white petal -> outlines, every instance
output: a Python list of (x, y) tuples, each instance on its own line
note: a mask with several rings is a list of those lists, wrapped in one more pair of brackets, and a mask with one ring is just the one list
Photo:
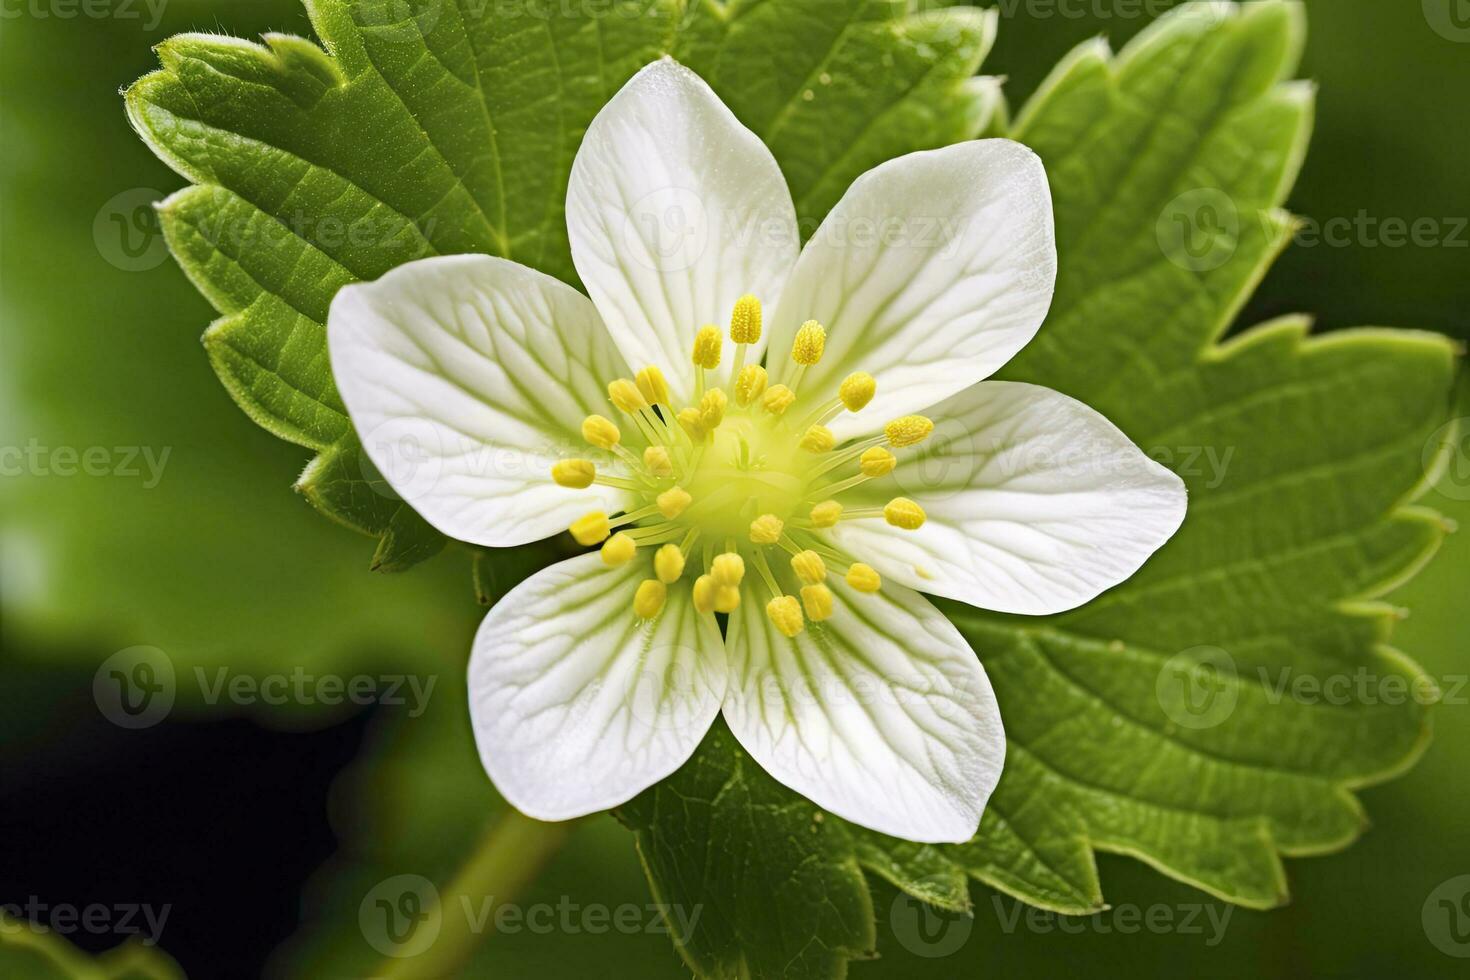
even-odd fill
[(591, 509), (623, 510), (626, 494), (596, 486), (583, 491), (561, 488), (550, 479), (550, 467), (558, 458), (596, 456), (580, 439), (580, 420), (593, 411), (606, 411), (605, 383), (627, 371), (590, 302), (568, 286), (526, 267), (484, 255), (466, 255), (429, 259), (400, 266), (376, 281), (344, 287), (332, 302), (328, 324), (329, 351), (336, 382), (370, 459), (395, 491), (439, 530), (453, 538), (488, 546), (513, 546), (551, 536)]
[(481, 761), (498, 790), (521, 812), (543, 821), (568, 819), (617, 806), (678, 769), (692, 754), (718, 712), (728, 676), (723, 644), (712, 617), (694, 612), (687, 583), (672, 585), (662, 613), (650, 623), (635, 618), (631, 602), (639, 579), (652, 577), (648, 560), (641, 558), (616, 570), (605, 567), (596, 553), (552, 565), (515, 588), (490, 611), (476, 635), (469, 671), (471, 714)]
[(802, 392), (829, 399), (844, 376), (856, 370), (868, 371), (877, 379), (877, 396), (857, 417), (842, 415), (832, 426), (842, 437), (873, 430), (889, 419), (921, 410), (991, 375), (1030, 341), (1046, 316), (1053, 295), (1057, 265), (1052, 204), (1046, 173), (1038, 157), (1020, 143), (988, 139), (905, 155), (878, 166), (855, 181), (802, 252), (771, 325), (773, 361), (787, 372), (794, 329), (810, 318), (823, 323), (828, 333), (825, 357), (802, 380)]
[(902, 462), (891, 476), (863, 485), (843, 502), (876, 505), (898, 494), (912, 498), (926, 510), (927, 522), (916, 531), (897, 530), (880, 519), (843, 522), (833, 533), (840, 545), (890, 578), (926, 592), (1002, 612), (1041, 615), (1073, 609), (1128, 578), (1180, 528), (1188, 500), (1183, 482), (1174, 473), (1150, 459), (1106, 418), (1072, 398), (1039, 386), (985, 381), (934, 408), (937, 430), (923, 446), (897, 452)]
[(587, 131), (571, 170), (567, 204), (568, 231), (575, 267), (623, 354), (635, 369), (651, 363), (664, 369), (676, 396), (687, 400), (691, 390), (690, 352), (695, 332), (706, 323), (726, 326), (735, 301), (748, 292), (773, 308), (798, 254), (800, 240), (790, 193), (771, 153), (755, 134), (745, 128), (699, 76), (668, 58), (646, 66), (602, 109)]
[(921, 595), (898, 586), (887, 586), (878, 594), (863, 596), (829, 575), (835, 615), (790, 639), (774, 629), (755, 586), (749, 587), (730, 624), (731, 681), (723, 710), (733, 733), (755, 760), (779, 781), (844, 819), (883, 833), (919, 842), (962, 842), (974, 837), (983, 809), (1000, 776), (1005, 754), (1004, 734), (995, 697), (979, 660), (956, 628)]

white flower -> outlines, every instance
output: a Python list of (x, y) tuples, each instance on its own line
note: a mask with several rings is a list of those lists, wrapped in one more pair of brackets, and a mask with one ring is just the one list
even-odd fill
[(969, 840), (1001, 773), (1006, 744), (999, 709), (978, 657), (955, 627), (915, 589), (1008, 614), (1051, 614), (1080, 605), (1131, 575), (1182, 523), (1185, 488), (1101, 416), (1070, 398), (1033, 385), (984, 381), (1035, 336), (1053, 297), (1056, 257), (1050, 195), (1042, 163), (1024, 146), (1000, 139), (965, 143), (893, 159), (856, 180), (803, 250), (789, 190), (771, 154), (692, 72), (666, 59), (646, 67), (611, 100), (589, 127), (571, 170), (566, 215), (573, 259), (590, 297), (513, 261), (479, 255), (425, 259), (341, 291), (329, 311), (330, 358), (341, 393), (371, 458), (403, 498), (445, 535), (483, 546), (517, 546), (567, 530), (595, 551), (550, 567), (517, 586), (484, 619), (469, 665), (472, 719), (485, 769), (508, 801), (534, 818), (565, 819), (616, 806), (681, 767), (721, 710), (741, 745), (774, 777), (838, 816), (916, 842)]

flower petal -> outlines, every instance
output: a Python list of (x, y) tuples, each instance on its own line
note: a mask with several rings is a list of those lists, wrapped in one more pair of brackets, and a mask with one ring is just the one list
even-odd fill
[(899, 451), (901, 462), (892, 475), (855, 489), (843, 502), (875, 505), (900, 494), (919, 502), (928, 520), (915, 532), (891, 527), (881, 519), (844, 522), (833, 533), (841, 547), (877, 568), (885, 577), (924, 591), (1000, 612), (1045, 615), (1077, 607), (1131, 576), (1181, 526), (1188, 496), (1180, 478), (1148, 457), (1103, 416), (1072, 398), (1036, 385), (985, 381), (934, 408), (937, 429), (928, 442), (916, 449)]
[(485, 546), (516, 546), (553, 535), (588, 510), (623, 510), (626, 494), (598, 486), (583, 490), (564, 489), (551, 481), (549, 468), (558, 458), (593, 456), (578, 435), (581, 420), (592, 411), (605, 411), (604, 383), (627, 371), (590, 302), (570, 287), (531, 269), (491, 256), (467, 255), (422, 260), (396, 268), (377, 281), (346, 286), (335, 297), (328, 319), (329, 351), (336, 381), (369, 458), (396, 492), (445, 535)]
[(651, 622), (636, 619), (631, 602), (640, 578), (652, 577), (645, 559), (618, 568), (608, 569), (595, 553), (554, 564), (516, 587), (490, 611), (477, 633), (469, 669), (471, 716), (482, 763), (498, 789), (519, 811), (543, 821), (568, 819), (617, 806), (679, 768), (692, 754), (718, 712), (728, 676), (723, 644), (712, 617), (694, 612), (688, 587), (673, 586), (661, 614)]
[(894, 585), (872, 596), (856, 593), (835, 577), (828, 580), (834, 597), (832, 617), (790, 638), (775, 630), (752, 583), (730, 623), (730, 684), (723, 710), (733, 733), (755, 760), (778, 780), (844, 819), (883, 833), (919, 842), (962, 842), (974, 836), (987, 801), (1001, 774), (1006, 744), (998, 707), (983, 668), (960, 632), (920, 594)]
[(776, 161), (758, 137), (743, 126), (700, 77), (670, 59), (645, 66), (603, 109), (590, 125), (572, 166), (567, 201), (568, 230), (575, 267), (623, 354), (635, 369), (651, 363), (662, 368), (679, 400), (690, 398), (690, 352), (696, 329), (709, 322), (725, 327), (738, 297), (752, 293), (768, 308), (774, 307), (798, 254), (800, 240), (791, 196)]
[(772, 320), (772, 358), (786, 372), (792, 367), (786, 355), (798, 325), (813, 318), (827, 327), (826, 354), (805, 376), (801, 388), (828, 399), (846, 374), (863, 369), (877, 377), (877, 397), (857, 416), (841, 416), (832, 426), (841, 438), (872, 430), (892, 418), (921, 410), (991, 375), (1031, 340), (1047, 314), (1055, 286), (1057, 263), (1052, 205), (1046, 173), (1037, 155), (1019, 143), (997, 139), (962, 143), (941, 149), (912, 153), (884, 163), (858, 178), (831, 212), (802, 253)]

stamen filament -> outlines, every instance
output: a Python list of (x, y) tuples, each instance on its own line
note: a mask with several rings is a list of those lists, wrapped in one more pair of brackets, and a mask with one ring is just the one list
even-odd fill
[(773, 598), (777, 598), (784, 595), (769, 566), (763, 550), (757, 549), (753, 556), (753, 562), (764, 583), (770, 591)]

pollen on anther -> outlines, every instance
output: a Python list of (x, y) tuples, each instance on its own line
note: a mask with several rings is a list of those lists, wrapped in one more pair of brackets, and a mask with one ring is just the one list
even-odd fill
[(579, 459), (569, 459), (556, 462), (552, 467), (552, 479), (560, 486), (572, 489), (584, 489), (591, 485), (596, 475), (596, 467), (591, 461)]
[(799, 365), (810, 366), (820, 361), (825, 349), (826, 332), (823, 326), (817, 320), (808, 320), (798, 330), (795, 336), (791, 353), (792, 360)]
[(605, 540), (601, 549), (601, 556), (604, 564), (614, 567), (626, 564), (634, 558), (637, 548), (636, 541), (628, 534), (620, 532)]
[(763, 395), (767, 388), (768, 382), (768, 372), (763, 366), (752, 364), (743, 367), (735, 382), (735, 392), (737, 404), (742, 407), (748, 406)]
[(633, 603), (634, 612), (641, 619), (651, 619), (657, 616), (664, 606), (667, 596), (667, 586), (662, 582), (655, 579), (649, 579), (641, 582), (636, 590)]
[(609, 383), (608, 388), (609, 398), (618, 409), (629, 414), (635, 414), (648, 407), (648, 403), (645, 399), (638, 386), (628, 379), (617, 379)]
[(660, 512), (666, 519), (673, 520), (682, 514), (692, 502), (692, 496), (681, 487), (675, 486), (657, 496), (656, 503)]
[(765, 514), (752, 521), (749, 533), (751, 541), (756, 544), (765, 545), (775, 544), (779, 541), (784, 530), (784, 521), (772, 514)]
[(794, 637), (803, 631), (804, 621), (801, 607), (794, 596), (784, 595), (774, 598), (767, 603), (766, 610), (768, 617), (780, 632), (787, 637)]
[(755, 296), (747, 294), (738, 299), (733, 310), (730, 323), (730, 335), (732, 342), (746, 344), (759, 342), (762, 331), (762, 310), (760, 302)]
[(805, 583), (814, 584), (822, 582), (825, 578), (827, 573), (824, 561), (816, 552), (809, 550), (800, 552), (792, 557), (790, 563), (793, 570)]
[(589, 547), (598, 544), (606, 539), (610, 533), (610, 528), (608, 516), (604, 511), (593, 511), (574, 521), (569, 528), (570, 533), (579, 544)]
[(645, 466), (654, 477), (667, 477), (673, 475), (673, 462), (667, 448), (663, 446), (650, 446), (644, 449), (643, 460)]
[(805, 451), (818, 454), (829, 452), (835, 444), (835, 437), (831, 430), (825, 426), (815, 423), (806, 430), (799, 443), (800, 447)]
[(699, 407), (687, 406), (676, 412), (676, 419), (691, 440), (698, 442), (702, 442), (707, 434)]
[(910, 415), (893, 420), (885, 426), (885, 435), (890, 445), (901, 448), (917, 444), (928, 438), (934, 428), (934, 423), (926, 417), (918, 415)]
[(769, 414), (781, 416), (795, 402), (795, 393), (787, 386), (783, 384), (777, 384), (767, 389), (762, 396), (762, 406)]
[(860, 592), (867, 593), (876, 593), (881, 587), (881, 578), (878, 572), (869, 565), (862, 563), (855, 563), (850, 568), (845, 578), (848, 585)]
[(721, 361), (722, 337), (718, 328), (712, 325), (707, 325), (700, 328), (696, 335), (692, 355), (692, 361), (696, 366), (706, 369), (715, 369)]
[(882, 447), (874, 446), (864, 451), (861, 455), (859, 460), (861, 473), (868, 478), (876, 478), (884, 476), (890, 473), (896, 468), (897, 460), (894, 455)]
[(876, 383), (873, 377), (865, 372), (856, 372), (847, 376), (839, 387), (839, 396), (848, 412), (858, 412), (871, 401), (876, 391)]
[(600, 415), (593, 414), (588, 416), (582, 423), (581, 431), (584, 439), (590, 444), (598, 448), (608, 450), (620, 443), (621, 435), (618, 426), (610, 420)]
[(720, 426), (724, 418), (728, 403), (728, 397), (721, 388), (712, 388), (705, 393), (700, 402), (699, 411), (700, 423), (707, 432), (712, 431)]
[(883, 514), (887, 523), (893, 526), (908, 530), (915, 530), (921, 527), (925, 522), (926, 516), (921, 506), (909, 498), (899, 497), (890, 501), (884, 508)]
[(682, 575), (685, 567), (685, 557), (682, 551), (677, 545), (670, 543), (659, 548), (654, 557), (655, 574), (660, 581), (667, 584), (675, 583)]
[(833, 612), (833, 597), (831, 591), (826, 585), (820, 583), (807, 585), (801, 588), (802, 603), (807, 619), (813, 622), (820, 622), (829, 619)]
[(817, 504), (810, 510), (810, 519), (813, 525), (818, 528), (830, 528), (835, 526), (841, 518), (843, 507), (840, 503), (834, 500), (829, 500)]
[(727, 552), (716, 556), (710, 564), (710, 573), (717, 585), (724, 587), (738, 587), (744, 577), (745, 569), (743, 558), (737, 553), (733, 552)]
[(661, 370), (656, 366), (647, 366), (638, 372), (636, 376), (636, 383), (639, 390), (646, 401), (651, 404), (670, 404), (671, 397), (667, 382)]
[(701, 613), (709, 613), (715, 610), (716, 593), (719, 587), (710, 574), (704, 574), (697, 578), (692, 588), (692, 598), (696, 610)]

